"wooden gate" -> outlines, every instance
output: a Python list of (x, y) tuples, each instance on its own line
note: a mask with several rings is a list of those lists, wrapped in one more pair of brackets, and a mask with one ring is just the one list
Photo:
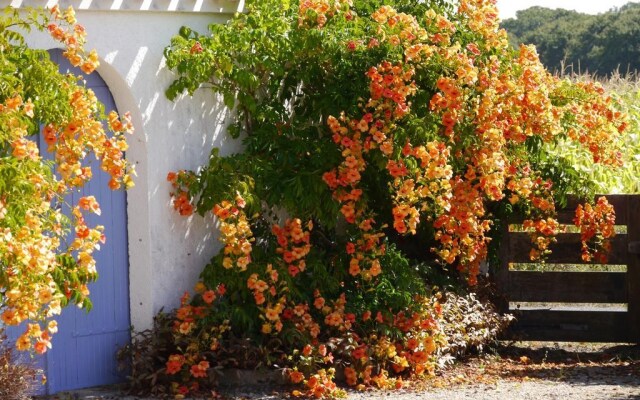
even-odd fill
[[(552, 253), (545, 264), (532, 264), (529, 258), (531, 243), (528, 233), (514, 231), (513, 227), (521, 224), (522, 220), (511, 221), (510, 229), (503, 236), (501, 264), (495, 274), (495, 282), (501, 297), (500, 311), (513, 314), (516, 318), (504, 338), (523, 340), (604, 342), (640, 342), (640, 195), (607, 195), (607, 199), (615, 207), (617, 235), (613, 239), (607, 265), (585, 264), (581, 259), (580, 233), (564, 233), (557, 236), (557, 243), (551, 246)], [(565, 209), (559, 210), (558, 220), (562, 224), (573, 225), (573, 217), (577, 201), (572, 200)]]

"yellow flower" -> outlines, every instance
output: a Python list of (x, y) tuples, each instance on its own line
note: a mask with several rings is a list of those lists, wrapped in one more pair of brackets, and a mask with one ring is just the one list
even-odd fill
[(265, 312), (265, 315), (267, 319), (271, 321), (275, 321), (279, 319), (279, 313), (277, 309), (275, 308), (267, 308)]
[(49, 303), (52, 299), (52, 293), (50, 288), (46, 288), (39, 291), (38, 299), (40, 303), (41, 304), (45, 304)]
[(31, 348), (31, 340), (28, 334), (26, 333), (22, 335), (21, 335), (16, 342), (16, 348), (21, 351), (23, 351), (27, 350)]
[(57, 333), (58, 329), (57, 322), (54, 320), (48, 322), (47, 328), (50, 333), (53, 334)]

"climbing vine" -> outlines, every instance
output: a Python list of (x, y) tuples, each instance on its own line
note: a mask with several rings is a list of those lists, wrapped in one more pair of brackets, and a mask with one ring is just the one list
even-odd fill
[[(185, 27), (166, 50), (167, 66), (178, 75), (167, 91), (169, 98), (205, 87), (220, 96), (234, 116), (228, 134), (243, 139), (244, 152), (221, 158), (214, 150), (207, 165), (197, 172), (170, 173), (175, 207), (182, 214), (213, 212), (218, 218), (224, 248), (203, 271), (198, 294), (176, 312), (179, 316), (202, 304), (212, 312), (190, 320), (199, 330), (225, 331), (222, 337), (244, 336), (259, 344), (277, 338), (287, 351), (276, 363), (288, 366), (291, 380), (305, 388), (297, 393), (319, 397), (336, 395), (334, 368), (340, 366), (348, 385), (401, 387), (403, 378), (433, 373), (440, 349), (446, 348), (440, 292), (430, 284), (439, 269), (474, 286), (482, 263), (496, 247), (491, 240), (508, 214), (515, 212), (525, 215), (532, 238), (532, 260), (543, 260), (559, 228), (554, 207), (571, 192), (588, 197), (592, 184), (570, 165), (556, 165), (547, 146), (567, 140), (587, 149), (594, 162), (616, 168), (621, 165), (619, 147), (626, 128), (625, 116), (597, 84), (572, 83), (553, 76), (542, 67), (533, 46), (511, 50), (505, 32), (499, 29), (495, 4), (489, 0), (432, 1), (330, 0), (255, 1), (226, 25), (211, 25), (209, 34), (199, 34)], [(187, 380), (173, 382), (181, 396), (207, 382), (199, 367), (208, 354), (195, 344), (176, 346), (166, 367), (172, 371), (192, 371)], [(177, 343), (202, 343), (202, 337), (179, 325)], [(212, 349), (220, 349), (221, 334), (207, 336)]]
[[(53, 39), (64, 47), (63, 55), (86, 74), (91, 73), (100, 65), (95, 51), (85, 51), (86, 32), (77, 22), (73, 9), (61, 10), (56, 6), (49, 10), (27, 10), (22, 13), (11, 8), (5, 9), (0, 19), (0, 166), (0, 317), (4, 325), (18, 325), (26, 321), (26, 328), (16, 343), (18, 349), (45, 353), (51, 346), (51, 337), (58, 330), (55, 318), (67, 304), (74, 303), (81, 307), (91, 308), (87, 283), (97, 279), (97, 269), (93, 254), (105, 240), (102, 226), (89, 226), (85, 220), (86, 213), (100, 214), (100, 206), (93, 196), (81, 197), (76, 204), (67, 204), (68, 195), (79, 189), (92, 179), (91, 154), (100, 161), (100, 168), (111, 176), (109, 188), (132, 187), (131, 168), (122, 156), (127, 148), (125, 134), (133, 131), (128, 115), (120, 116), (113, 112), (105, 116), (93, 92), (81, 83), (81, 77), (60, 73), (45, 51), (31, 49), (26, 45), (23, 34), (33, 29), (48, 31)], [(46, 148), (39, 149), (37, 142), (40, 134)], [(42, 156), (42, 152), (51, 153), (51, 162)]]

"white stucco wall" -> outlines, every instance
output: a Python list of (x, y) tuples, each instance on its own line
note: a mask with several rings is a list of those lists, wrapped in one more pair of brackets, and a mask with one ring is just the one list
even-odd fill
[[(166, 179), (167, 172), (182, 169), (195, 169), (206, 162), (212, 146), (221, 147), (223, 154), (238, 150), (238, 143), (228, 142), (224, 134), (224, 110), (208, 92), (197, 93), (193, 98), (186, 96), (173, 103), (166, 99), (164, 91), (172, 80), (173, 74), (164, 68), (163, 50), (182, 25), (187, 25), (199, 32), (205, 32), (208, 24), (224, 22), (243, 5), (243, 1), (205, 0), (71, 0), (59, 2), (61, 7), (75, 6), (78, 20), (88, 31), (87, 49), (95, 48), (102, 59), (98, 71), (109, 86), (120, 112), (131, 111), (136, 131), (130, 142), (127, 158), (137, 169), (136, 186), (128, 192), (128, 222), (130, 277), (131, 322), (136, 330), (150, 328), (153, 316), (163, 307), (167, 310), (177, 305), (180, 294), (193, 287), (202, 268), (219, 248), (212, 223), (197, 216), (186, 219), (173, 212), (169, 199), (170, 186)], [(28, 37), (31, 46), (47, 49), (56, 45), (46, 34), (33, 34)], [(55, 1), (12, 0), (11, 5), (18, 7), (52, 5)]]

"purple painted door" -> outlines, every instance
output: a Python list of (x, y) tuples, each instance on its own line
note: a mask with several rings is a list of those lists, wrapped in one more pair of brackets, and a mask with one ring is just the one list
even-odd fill
[[(122, 382), (125, 375), (118, 372), (115, 356), (116, 350), (130, 341), (128, 247), (126, 220), (126, 193), (122, 191), (111, 191), (108, 187), (109, 176), (99, 168), (98, 162), (92, 164), (93, 180), (83, 188), (82, 192), (73, 194), (69, 200), (69, 204), (75, 204), (81, 196), (94, 195), (100, 204), (102, 216), (86, 215), (88, 226), (104, 225), (107, 240), (95, 254), (99, 279), (89, 286), (93, 309), (89, 313), (72, 305), (64, 309), (57, 319), (59, 330), (53, 337), (53, 347), (38, 363), (44, 370), (47, 377), (47, 384), (37, 394), (54, 394), (61, 391)], [(87, 77), (87, 86), (95, 92), (96, 96), (105, 106), (105, 113), (116, 109), (112, 95), (102, 78), (95, 72)], [(60, 65), (60, 71), (64, 73), (71, 69), (76, 75), (82, 75), (81, 71), (73, 68), (58, 50), (51, 50), (50, 55), (52, 60)], [(52, 157), (46, 151), (46, 146), (42, 140), (40, 146), (43, 157)], [(9, 336), (19, 335), (24, 329), (10, 329)]]

